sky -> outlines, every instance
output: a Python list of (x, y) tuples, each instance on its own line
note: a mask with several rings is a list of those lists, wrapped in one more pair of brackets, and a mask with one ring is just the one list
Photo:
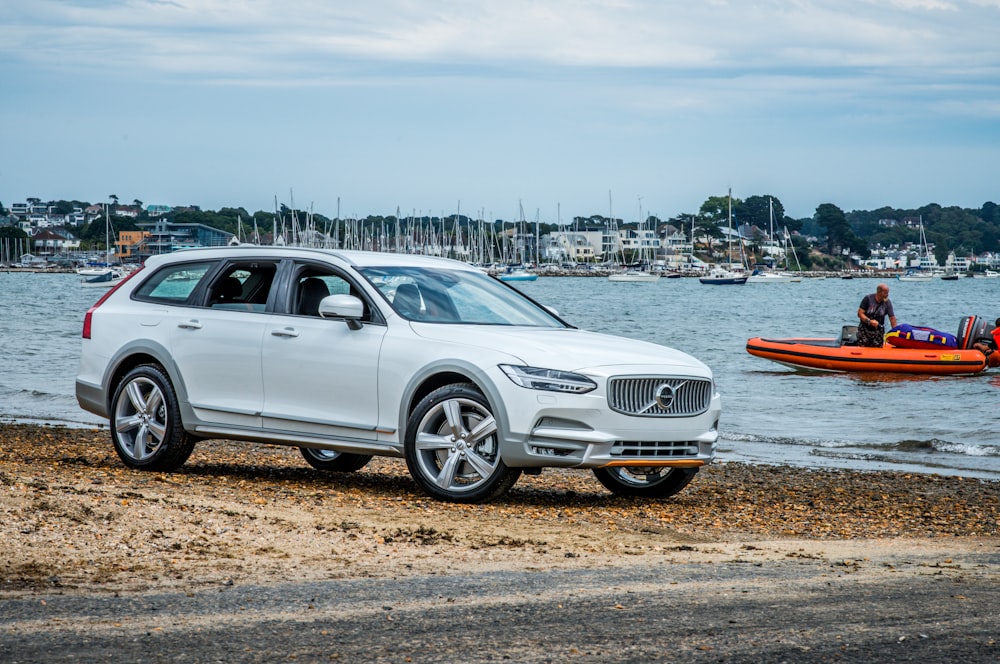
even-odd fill
[(0, 0), (0, 202), (7, 206), (34, 196), (43, 200), (119, 201), (272, 211), (277, 204), (334, 217), (423, 214), (570, 222), (573, 217), (612, 213), (625, 221), (694, 213), (709, 196), (775, 195), (792, 218), (810, 217), (823, 202), (848, 211), (937, 205), (976, 208), (1000, 196), (1000, 0), (698, 0), (150, 0)]

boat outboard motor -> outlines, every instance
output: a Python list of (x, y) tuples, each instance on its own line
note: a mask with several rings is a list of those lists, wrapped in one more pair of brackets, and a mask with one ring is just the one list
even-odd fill
[(854, 346), (858, 345), (858, 325), (843, 325), (840, 340), (840, 346)]
[(988, 321), (979, 316), (966, 316), (961, 320), (958, 331), (956, 336), (959, 349), (971, 349), (973, 345), (978, 339), (987, 336)]

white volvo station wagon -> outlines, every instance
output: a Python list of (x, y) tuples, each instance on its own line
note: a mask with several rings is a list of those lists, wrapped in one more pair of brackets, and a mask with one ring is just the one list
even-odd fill
[(415, 482), (430, 495), (445, 501), (482, 502), (504, 494), (524, 472), (537, 474), (543, 467), (588, 468), (609, 491), (628, 496), (667, 497), (679, 492), (714, 455), (721, 409), (711, 370), (688, 354), (654, 344), (578, 330), (515, 289), (469, 265), (445, 259), (395, 254), (247, 245), (234, 247), (187, 250), (150, 258), (141, 269), (107, 294), (86, 313), (76, 393), (81, 408), (110, 420), (111, 442), (128, 467), (156, 471), (174, 471), (186, 461), (199, 439), (224, 439), (296, 446), (313, 468), (337, 472), (358, 471), (375, 455), (403, 457)]

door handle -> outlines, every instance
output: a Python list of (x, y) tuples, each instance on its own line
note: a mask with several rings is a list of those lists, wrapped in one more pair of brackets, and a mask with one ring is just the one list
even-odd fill
[(185, 322), (178, 323), (178, 327), (182, 329), (202, 329), (203, 325), (197, 320), (192, 320)]
[(271, 335), (279, 337), (287, 337), (291, 338), (298, 337), (299, 333), (293, 328), (287, 327), (285, 328), (272, 330)]

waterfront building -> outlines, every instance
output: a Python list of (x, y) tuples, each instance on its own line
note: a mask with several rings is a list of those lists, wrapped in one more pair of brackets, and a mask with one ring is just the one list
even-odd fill
[(147, 231), (142, 230), (136, 231), (128, 231), (124, 230), (119, 232), (115, 245), (116, 256), (122, 263), (135, 262), (139, 260), (137, 249), (143, 246), (144, 242), (151, 234)]
[(53, 256), (58, 254), (62, 254), (80, 249), (80, 240), (67, 231), (59, 231), (49, 228), (44, 228), (31, 237), (31, 243), (35, 253), (40, 256)]
[(549, 235), (551, 247), (555, 247), (548, 252), (552, 259), (561, 262), (565, 261), (579, 263), (588, 263), (593, 261), (597, 253), (597, 247), (601, 246), (603, 235), (602, 231), (570, 231), (568, 232), (554, 232)]
[(167, 253), (186, 248), (222, 246), (228, 245), (234, 239), (235, 235), (203, 224), (189, 223), (173, 223), (161, 218), (153, 222), (135, 224), (145, 234), (141, 240), (130, 248), (130, 255), (141, 261), (150, 256)]

